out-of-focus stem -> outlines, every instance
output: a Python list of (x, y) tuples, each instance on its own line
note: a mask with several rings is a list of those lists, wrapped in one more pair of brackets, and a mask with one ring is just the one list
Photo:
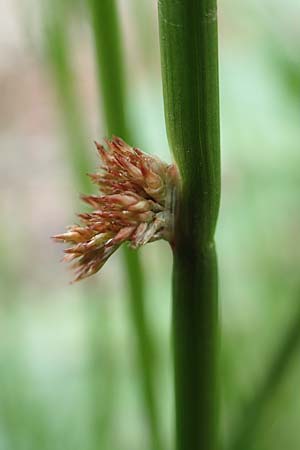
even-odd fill
[(176, 409), (176, 450), (216, 450), (218, 446), (218, 384), (217, 380), (218, 336), (217, 266), (214, 242), (214, 235), (219, 206), (220, 184), (218, 67), (217, 17), (216, 0), (159, 0), (159, 20), (165, 115), (169, 142), (180, 171), (182, 180), (182, 189), (178, 204), (178, 209), (175, 232), (173, 286), (173, 323)]
[(60, 2), (51, 2), (51, 6), (47, 3), (43, 3), (44, 9), (43, 14), (45, 38), (46, 55), (53, 77), (59, 100), (63, 118), (63, 122), (66, 130), (65, 135), (68, 140), (68, 144), (66, 148), (68, 152), (68, 161), (71, 166), (72, 175), (77, 187), (82, 192), (89, 192), (91, 189), (91, 184), (87, 174), (91, 170), (90, 159), (88, 156), (87, 147), (88, 140), (86, 127), (74, 81), (74, 76), (70, 54), (70, 48), (68, 40), (68, 28), (63, 16), (67, 9), (63, 0)]
[[(50, 0), (40, 5), (44, 8), (42, 18), (44, 24), (46, 61), (49, 65), (60, 106), (63, 127), (67, 141), (65, 147), (67, 151), (67, 159), (76, 192), (88, 193), (91, 189), (91, 182), (87, 175), (91, 167), (87, 148), (91, 143), (88, 137), (87, 126), (82, 107), (75, 84), (71, 53), (71, 49), (68, 32), (70, 23), (64, 18), (70, 15), (70, 6), (66, 0)], [(82, 317), (85, 328), (87, 369), (89, 401), (89, 412), (91, 423), (91, 442), (86, 442), (86, 450), (98, 449), (100, 445), (105, 448), (109, 448), (109, 426), (113, 414), (114, 400), (113, 396), (114, 368), (109, 358), (105, 360), (103, 354), (103, 343), (105, 339), (106, 350), (109, 343), (109, 331), (99, 326), (99, 317), (107, 315), (107, 308), (105, 302), (99, 302), (93, 286), (89, 285), (83, 290)], [(99, 378), (100, 372), (104, 381), (100, 385)]]
[(260, 387), (249, 404), (245, 408), (243, 412), (240, 416), (240, 420), (233, 436), (232, 442), (229, 443), (228, 450), (251, 449), (254, 443), (256, 436), (256, 431), (260, 423), (263, 414), (273, 397), (275, 391), (282, 381), (285, 375), (291, 361), (300, 345), (300, 307), (290, 324), (281, 344), (267, 372)]
[[(101, 100), (106, 121), (108, 135), (118, 135), (131, 144), (133, 144), (129, 131), (129, 127), (126, 115), (126, 89), (123, 53), (121, 42), (121, 33), (115, 0), (89, 0), (96, 51), (96, 58), (98, 66), (99, 86), (101, 93)], [(160, 450), (162, 447), (155, 395), (155, 377), (153, 363), (154, 346), (151, 332), (144, 309), (144, 298), (145, 290), (143, 272), (138, 254), (129, 249), (124, 248), (124, 256), (127, 274), (132, 322), (137, 340), (138, 356), (139, 360), (145, 405), (145, 410), (149, 423), (149, 432), (153, 450)]]

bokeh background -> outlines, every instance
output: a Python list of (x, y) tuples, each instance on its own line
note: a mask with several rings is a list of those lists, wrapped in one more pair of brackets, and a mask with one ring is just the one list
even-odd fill
[[(49, 237), (74, 221), (75, 212), (80, 210), (79, 193), (82, 180), (81, 162), (85, 161), (93, 169), (97, 161), (93, 142), (106, 134), (97, 81), (94, 48), (87, 2), (78, 0), (0, 0), (0, 138), (1, 152), (0, 177), (0, 450), (137, 450), (151, 448), (137, 359), (137, 349), (127, 297), (127, 285), (122, 258), (116, 253), (97, 276), (78, 284), (68, 285), (73, 276), (60, 261), (63, 246), (53, 244)], [(257, 450), (298, 450), (300, 443), (300, 228), (300, 56), (299, 0), (219, 0), (220, 35), (220, 77), (223, 190), (217, 237), (219, 259), (222, 350), (220, 368), (222, 387), (222, 443), (230, 442), (242, 419), (248, 421), (247, 405), (258, 392), (263, 392), (249, 448)], [(118, 0), (118, 6), (122, 27), (128, 85), (128, 115), (135, 138), (134, 145), (170, 160), (164, 124), (158, 41), (156, 0)], [(152, 332), (155, 351), (152, 356), (159, 414), (165, 449), (172, 449), (173, 404), (170, 326), (171, 306), (171, 255), (167, 244), (160, 241), (140, 250), (146, 281), (146, 309)], [(275, 356), (284, 352), (284, 358), (267, 378)], [(87, 178), (86, 190), (94, 191)]]

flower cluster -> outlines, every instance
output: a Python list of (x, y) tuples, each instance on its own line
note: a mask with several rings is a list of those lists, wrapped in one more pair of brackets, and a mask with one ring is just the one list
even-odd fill
[(164, 163), (158, 158), (147, 154), (136, 148), (131, 147), (118, 137), (114, 136), (112, 140), (106, 140), (107, 148), (97, 143), (96, 144), (102, 163), (99, 172), (89, 175), (91, 179), (99, 188), (99, 195), (82, 196), (83, 200), (94, 209), (89, 213), (79, 214), (81, 224), (69, 226), (65, 233), (53, 237), (56, 241), (65, 242), (71, 246), (65, 250), (64, 261), (71, 262), (76, 274), (75, 282), (98, 272), (107, 260), (123, 242), (127, 241), (131, 247), (136, 248), (159, 239), (164, 239), (172, 243), (173, 238), (174, 206), (178, 176), (176, 166)]

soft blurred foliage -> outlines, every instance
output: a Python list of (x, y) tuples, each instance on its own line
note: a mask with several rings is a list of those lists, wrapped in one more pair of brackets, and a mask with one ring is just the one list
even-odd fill
[[(93, 47), (88, 12), (84, 0), (0, 0), (0, 136), (2, 150), (0, 172), (1, 205), (0, 244), (0, 450), (134, 450), (149, 448), (144, 416), (141, 406), (134, 340), (126, 300), (126, 282), (120, 256), (113, 256), (98, 276), (79, 284), (68, 285), (72, 276), (60, 262), (62, 247), (53, 244), (49, 238), (74, 220), (79, 191), (93, 189), (85, 180), (84, 174), (97, 163), (92, 140), (101, 138), (105, 131), (98, 104)], [(299, 23), (300, 7), (298, 0), (243, 0), (220, 0), (220, 72), (223, 181), (222, 202), (217, 235), (220, 275), (220, 293), (222, 324), (222, 355), (220, 369), (222, 384), (222, 430), (225, 442), (234, 433), (244, 407), (258, 389), (294, 317), (300, 316), (300, 232), (300, 129), (299, 125), (300, 93)], [(119, 6), (124, 34), (130, 106), (128, 113), (136, 136), (134, 145), (170, 160), (164, 126), (155, 0), (119, 0)], [(170, 326), (171, 254), (166, 243), (154, 243), (141, 250), (147, 283), (147, 311), (155, 334), (156, 350), (153, 358), (156, 368), (157, 392), (166, 448), (171, 449), (173, 412)], [(300, 440), (300, 405), (298, 382), (300, 375), (300, 344), (288, 359), (282, 379), (268, 398), (255, 431), (253, 450), (298, 450)]]

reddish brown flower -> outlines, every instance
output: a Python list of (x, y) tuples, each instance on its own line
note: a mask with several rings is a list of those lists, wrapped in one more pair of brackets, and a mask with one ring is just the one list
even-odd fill
[(159, 239), (164, 239), (172, 243), (173, 235), (174, 209), (175, 190), (178, 183), (178, 178), (176, 166), (166, 164), (156, 157), (148, 155), (136, 148), (131, 147), (117, 136), (110, 140), (106, 140), (107, 147), (96, 144), (102, 163), (99, 172), (89, 175), (91, 179), (99, 188), (99, 195), (82, 196), (83, 200), (90, 205), (93, 209), (90, 213), (78, 214), (82, 224), (68, 227), (67, 232), (53, 237), (56, 241), (66, 242), (71, 245), (65, 252), (64, 261), (73, 261), (72, 265), (76, 273), (75, 281), (85, 278), (97, 272), (122, 243), (127, 241), (131, 247), (136, 248)]

